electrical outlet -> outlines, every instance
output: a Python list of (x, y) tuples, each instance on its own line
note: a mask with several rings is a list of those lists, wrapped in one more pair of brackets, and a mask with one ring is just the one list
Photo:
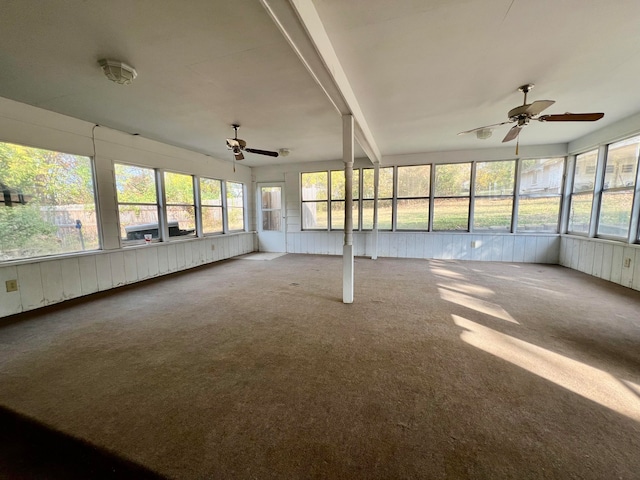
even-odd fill
[(471, 241), (471, 248), (477, 248), (479, 242), (475, 241)]
[(18, 284), (17, 280), (13, 279), (15, 280), (8, 280), (5, 282), (6, 286), (6, 292), (14, 292), (18, 290)]
[(215, 244), (211, 244), (211, 250), (214, 251), (215, 249)]
[(629, 268), (631, 265), (631, 258), (629, 257), (624, 259), (624, 266), (625, 268)]

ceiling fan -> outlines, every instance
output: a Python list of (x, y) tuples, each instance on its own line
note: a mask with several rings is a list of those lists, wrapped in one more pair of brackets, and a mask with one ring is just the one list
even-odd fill
[(244, 156), (242, 152), (245, 151), (251, 153), (259, 154), (274, 157), (278, 157), (279, 153), (277, 152), (259, 149), (247, 148), (245, 140), (237, 138), (239, 124), (232, 124), (233, 129), (234, 127), (235, 135), (233, 139), (226, 139), (227, 148), (233, 151), (235, 160), (243, 160)]
[(534, 86), (534, 84), (526, 84), (517, 89), (525, 94), (523, 104), (508, 111), (508, 121), (476, 128), (458, 133), (460, 135), (476, 132), (478, 137), (482, 139), (488, 138), (491, 134), (491, 130), (495, 127), (512, 123), (516, 123), (507, 133), (502, 141), (503, 143), (511, 141), (518, 137), (522, 128), (528, 125), (531, 120), (536, 120), (542, 122), (591, 121), (597, 121), (603, 117), (605, 113), (571, 113), (544, 115), (538, 115), (556, 102), (552, 100), (539, 100), (527, 105), (527, 95)]

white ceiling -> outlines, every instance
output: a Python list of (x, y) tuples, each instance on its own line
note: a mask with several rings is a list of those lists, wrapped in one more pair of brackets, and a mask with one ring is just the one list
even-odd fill
[[(313, 79), (258, 0), (213, 1), (209, 0), (78, 0), (56, 1), (22, 0), (4, 2), (0, 19), (0, 96), (229, 160), (224, 139), (232, 135), (231, 122), (241, 122), (240, 136), (252, 147), (273, 150), (290, 147), (292, 154), (285, 159), (246, 154), (246, 164), (251, 166), (341, 158), (341, 122), (337, 111)], [(312, 0), (382, 155), (498, 147), (509, 126), (500, 127), (489, 140), (477, 140), (474, 135), (456, 136), (459, 131), (506, 120), (507, 111), (523, 102), (517, 87), (526, 83), (537, 84), (528, 98), (557, 100), (545, 113), (605, 111), (605, 118), (595, 123), (532, 124), (521, 133), (521, 145), (565, 143), (640, 111), (640, 3), (636, 0), (596, 1), (572, 0)], [(96, 61), (106, 57), (124, 61), (136, 67), (139, 75), (131, 86), (119, 86), (105, 79)]]

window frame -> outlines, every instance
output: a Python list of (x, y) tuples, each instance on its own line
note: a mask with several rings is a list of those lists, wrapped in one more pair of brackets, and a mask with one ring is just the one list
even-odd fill
[[(429, 232), (431, 227), (432, 214), (431, 216), (432, 204), (431, 195), (433, 188), (431, 181), (432, 177), (433, 164), (406, 165), (399, 165), (395, 167), (394, 178), (394, 194), (393, 209), (393, 231), (402, 232)], [(414, 229), (398, 228), (397, 223), (400, 216), (398, 212), (398, 202), (408, 200), (427, 200), (427, 226), (423, 229)], [(428, 167), (429, 171), (427, 181), (428, 181), (427, 194), (420, 196), (399, 196), (400, 170), (404, 168), (414, 168), (416, 167)]]
[[(504, 160), (482, 160), (473, 162), (471, 198), (470, 217), (470, 231), (479, 233), (504, 234), (513, 233), (515, 226), (516, 198), (516, 194), (518, 171), (518, 159), (508, 159)], [(505, 163), (509, 162), (513, 163), (513, 174), (511, 188), (512, 194), (477, 194), (477, 172), (479, 164), (492, 163), (498, 163), (496, 162)], [(476, 202), (478, 198), (483, 199), (511, 199), (511, 209), (509, 225), (503, 229), (493, 230), (490, 228), (478, 228), (475, 223), (476, 215)]]
[[(162, 212), (164, 216), (164, 222), (167, 227), (167, 240), (170, 241), (183, 240), (198, 237), (198, 211), (197, 207), (195, 179), (194, 175), (175, 171), (173, 170), (158, 169), (159, 174), (162, 176), (162, 183), (161, 183), (163, 194), (163, 205)], [(191, 183), (191, 188), (193, 204), (177, 203), (171, 203), (167, 200), (166, 175), (179, 175), (181, 176), (190, 177)], [(179, 235), (171, 235), (171, 230), (170, 226), (168, 208), (170, 207), (192, 207), (193, 209), (194, 230), (191, 234)], [(178, 222), (178, 228), (181, 232), (180, 226)]]
[[(432, 175), (433, 181), (431, 189), (433, 193), (431, 197), (431, 209), (432, 213), (430, 216), (430, 231), (435, 232), (470, 232), (470, 227), (472, 223), (472, 196), (474, 176), (473, 161), (466, 161), (464, 162), (450, 162), (434, 164), (433, 173)], [(437, 195), (437, 167), (446, 166), (450, 165), (469, 165), (469, 176), (468, 180), (469, 184), (469, 192), (465, 195)], [(456, 200), (458, 199), (468, 199), (466, 229), (435, 229), (436, 207), (436, 200)]]
[[(118, 219), (117, 223), (119, 231), (119, 239), (121, 247), (143, 244), (145, 243), (145, 239), (130, 239), (124, 238), (121, 234), (122, 230), (120, 210), (120, 205), (135, 206), (155, 206), (157, 214), (158, 237), (152, 238), (151, 243), (165, 241), (164, 227), (166, 217), (163, 213), (161, 198), (161, 191), (160, 181), (162, 177), (156, 168), (126, 162), (114, 161), (113, 166), (114, 183), (116, 196), (116, 207), (118, 214)], [(150, 170), (153, 174), (155, 190), (156, 203), (126, 202), (121, 202), (119, 198), (117, 186), (117, 178), (116, 165)]]
[[(198, 237), (221, 235), (225, 233), (226, 217), (225, 209), (226, 197), (226, 182), (221, 179), (214, 178), (203, 176), (195, 176), (194, 180), (197, 184), (197, 188), (198, 198), (197, 202), (198, 208), (198, 216), (197, 214), (198, 226), (197, 230), (198, 234)], [(218, 182), (220, 190), (220, 205), (207, 205), (202, 202), (202, 181), (211, 181)], [(220, 209), (221, 221), (221, 229), (214, 232), (204, 232), (204, 212), (208, 209)]]
[[(225, 233), (239, 233), (247, 231), (246, 203), (246, 198), (247, 192), (245, 184), (241, 182), (226, 180), (225, 185), (226, 212), (225, 221)], [(229, 187), (231, 184), (236, 185), (240, 185), (242, 189), (242, 206), (240, 207), (230, 205), (229, 198), (229, 193), (231, 189)], [(230, 224), (231, 212), (236, 209), (242, 210), (242, 229), (231, 229)]]
[[(513, 229), (514, 233), (526, 234), (530, 233), (535, 234), (560, 234), (560, 229), (563, 207), (565, 199), (564, 188), (566, 182), (567, 164), (567, 155), (562, 156), (540, 157), (520, 159), (519, 160), (516, 196), (517, 206), (513, 216), (514, 220), (514, 225)], [(553, 160), (556, 159), (561, 160), (563, 163), (560, 183), (557, 194), (529, 193), (521, 193), (522, 183), (523, 163), (527, 160)], [(520, 229), (518, 225), (520, 216), (520, 205), (523, 199), (535, 199), (538, 198), (559, 198), (558, 211), (554, 230), (526, 230)], [(535, 174), (536, 181), (531, 185), (539, 185), (539, 180), (537, 172)]]
[[(567, 196), (567, 204), (568, 214), (566, 231), (568, 234), (589, 237), (592, 233), (594, 222), (594, 209), (597, 204), (597, 194), (598, 177), (600, 158), (600, 148), (595, 148), (575, 155), (574, 166), (574, 170), (571, 181), (571, 190)], [(572, 209), (574, 205), (574, 199), (587, 196), (591, 194), (591, 206), (589, 218), (589, 222), (587, 226), (586, 232), (582, 231), (572, 230), (571, 215)], [(585, 175), (589, 175), (593, 174), (592, 180), (592, 185), (591, 189), (582, 189), (576, 192), (576, 180), (579, 174), (579, 161), (581, 156), (586, 159), (595, 153), (596, 161), (592, 171), (591, 165), (585, 165)]]

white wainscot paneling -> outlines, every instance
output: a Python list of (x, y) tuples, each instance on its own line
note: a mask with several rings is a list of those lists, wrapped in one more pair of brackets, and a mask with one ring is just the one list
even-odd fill
[(22, 306), (22, 310), (25, 311), (40, 307), (44, 305), (44, 295), (42, 283), (40, 263), (34, 264), (25, 264), (17, 266), (17, 271), (18, 283)]
[(70, 299), (78, 297), (82, 295), (82, 284), (80, 275), (79, 258), (68, 258), (60, 261), (63, 287), (63, 295), (64, 299)]
[(149, 277), (148, 260), (148, 251), (150, 247), (146, 247), (135, 249), (136, 257), (136, 265), (138, 280), (143, 280)]
[(137, 264), (137, 259), (135, 250), (128, 250), (124, 252), (124, 256), (125, 278), (127, 284), (132, 283), (138, 281)]
[(94, 254), (89, 256), (83, 256), (78, 259), (80, 271), (80, 275), (83, 295), (94, 293), (98, 291), (98, 281), (96, 265), (96, 260)]
[(159, 267), (158, 252), (158, 248), (152, 247), (147, 248), (147, 254), (148, 276), (151, 277), (155, 277), (159, 275)]
[(121, 286), (126, 283), (126, 278), (124, 260), (124, 256), (123, 252), (110, 252), (108, 255), (111, 267), (112, 283), (114, 287)]
[(101, 291), (113, 288), (113, 280), (110, 255), (108, 254), (95, 255), (98, 286), (99, 290)]
[(611, 281), (619, 284), (621, 283), (622, 269), (623, 261), (624, 247), (620, 245), (615, 245), (613, 251), (612, 262), (612, 266)]
[(42, 262), (40, 266), (41, 270), (44, 299), (45, 305), (57, 303), (64, 299), (61, 263), (59, 260), (50, 261)]
[[(11, 280), (18, 280), (17, 269), (15, 266), (9, 266), (7, 267), (0, 267), (0, 316), (6, 316), (18, 313), (22, 311), (22, 304), (19, 290), (14, 292), (6, 292), (5, 282)], [(20, 284), (17, 285), (20, 289)]]

